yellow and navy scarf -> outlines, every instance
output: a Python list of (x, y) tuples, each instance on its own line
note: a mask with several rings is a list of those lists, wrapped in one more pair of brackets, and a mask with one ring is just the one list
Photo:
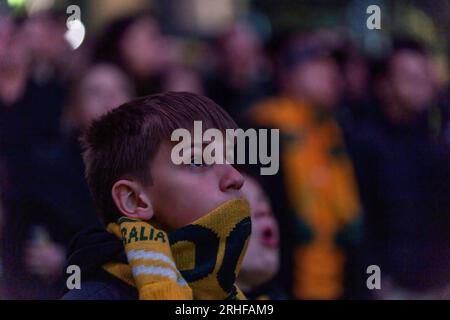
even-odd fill
[(286, 96), (270, 100), (255, 107), (250, 115), (253, 121), (260, 125), (280, 129), (283, 145), (281, 164), (286, 174), (283, 178), (286, 185), (288, 201), (295, 214), (299, 226), (306, 227), (310, 239), (300, 239), (294, 251), (294, 277), (293, 291), (295, 298), (306, 299), (332, 299), (339, 298), (343, 292), (343, 280), (345, 257), (344, 251), (335, 241), (340, 233), (356, 221), (360, 212), (360, 205), (352, 165), (346, 153), (341, 131), (333, 117), (301, 101)]
[[(164, 231), (154, 228), (146, 222), (128, 219), (119, 224), (113, 223), (108, 225), (107, 230), (126, 242), (125, 247), (129, 263), (115, 262), (106, 263), (103, 267), (106, 271), (139, 290), (139, 299), (245, 299), (245, 297), (235, 284), (235, 280), (239, 272), (242, 260), (246, 250), (251, 229), (250, 211), (247, 201), (243, 199), (238, 199), (226, 202), (208, 214), (188, 225), (169, 233), (170, 252), (161, 247), (164, 257), (145, 255), (145, 244), (148, 239), (160, 241), (162, 246), (166, 235)], [(161, 280), (157, 286), (140, 286), (151, 272), (142, 272), (136, 273), (135, 270), (151, 270), (152, 278), (157, 273)], [(172, 255), (176, 265), (172, 265), (167, 257)], [(166, 275), (173, 275), (171, 281)], [(136, 245), (128, 247), (128, 243)], [(142, 239), (146, 241), (132, 241)], [(133, 255), (128, 254), (133, 250)]]

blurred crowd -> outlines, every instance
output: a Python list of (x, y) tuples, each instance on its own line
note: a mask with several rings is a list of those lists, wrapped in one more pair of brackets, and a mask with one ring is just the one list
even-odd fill
[[(450, 290), (450, 87), (437, 79), (431, 51), (417, 40), (401, 35), (392, 39), (390, 50), (377, 60), (369, 59), (348, 34), (332, 30), (290, 31), (264, 40), (251, 23), (244, 19), (237, 20), (221, 35), (212, 39), (181, 37), (166, 33), (153, 15), (143, 12), (113, 20), (95, 35), (88, 34), (82, 46), (74, 52), (65, 40), (65, 15), (49, 12), (41, 12), (25, 18), (0, 17), (0, 112), (1, 268), (0, 297), (11, 299), (59, 299), (64, 283), (65, 253), (72, 237), (83, 228), (97, 223), (86, 182), (78, 137), (91, 120), (134, 97), (165, 91), (188, 91), (208, 96), (228, 111), (241, 127), (280, 128), (280, 172), (273, 176), (258, 176), (248, 167), (245, 191), (251, 204), (254, 230), (239, 282), (249, 297), (280, 299), (369, 299), (444, 298)], [(375, 264), (381, 269), (381, 290), (368, 290), (366, 268)]]

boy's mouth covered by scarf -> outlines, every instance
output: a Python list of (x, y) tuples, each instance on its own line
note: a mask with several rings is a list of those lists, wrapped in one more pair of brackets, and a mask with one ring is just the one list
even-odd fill
[(140, 299), (245, 299), (244, 295), (235, 285), (235, 279), (239, 272), (242, 260), (245, 254), (251, 230), (250, 210), (247, 201), (243, 199), (235, 199), (224, 203), (206, 215), (190, 224), (169, 233), (156, 228), (148, 222), (134, 219), (122, 218), (115, 224), (109, 224), (107, 230), (122, 240), (127, 258), (129, 264), (122, 262), (111, 262), (106, 264), (102, 267), (110, 273), (138, 289)]

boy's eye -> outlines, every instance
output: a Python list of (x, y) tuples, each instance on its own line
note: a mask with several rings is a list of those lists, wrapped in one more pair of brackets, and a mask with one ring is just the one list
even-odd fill
[(197, 163), (191, 162), (190, 166), (195, 167), (204, 167), (208, 166), (207, 164), (203, 163)]
[(201, 158), (194, 156), (193, 156), (189, 164), (190, 167), (201, 168), (211, 166), (209, 165), (204, 161), (203, 162)]
[(195, 163), (193, 162), (189, 164), (189, 167), (199, 169), (211, 167), (211, 164), (201, 163)]

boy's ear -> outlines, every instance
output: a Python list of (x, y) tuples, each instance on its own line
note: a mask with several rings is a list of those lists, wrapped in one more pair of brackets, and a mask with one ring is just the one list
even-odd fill
[(143, 220), (149, 220), (153, 217), (154, 213), (153, 207), (150, 198), (141, 185), (133, 181), (123, 179), (116, 182), (112, 188), (112, 197), (116, 206), (122, 215), (132, 218)]

